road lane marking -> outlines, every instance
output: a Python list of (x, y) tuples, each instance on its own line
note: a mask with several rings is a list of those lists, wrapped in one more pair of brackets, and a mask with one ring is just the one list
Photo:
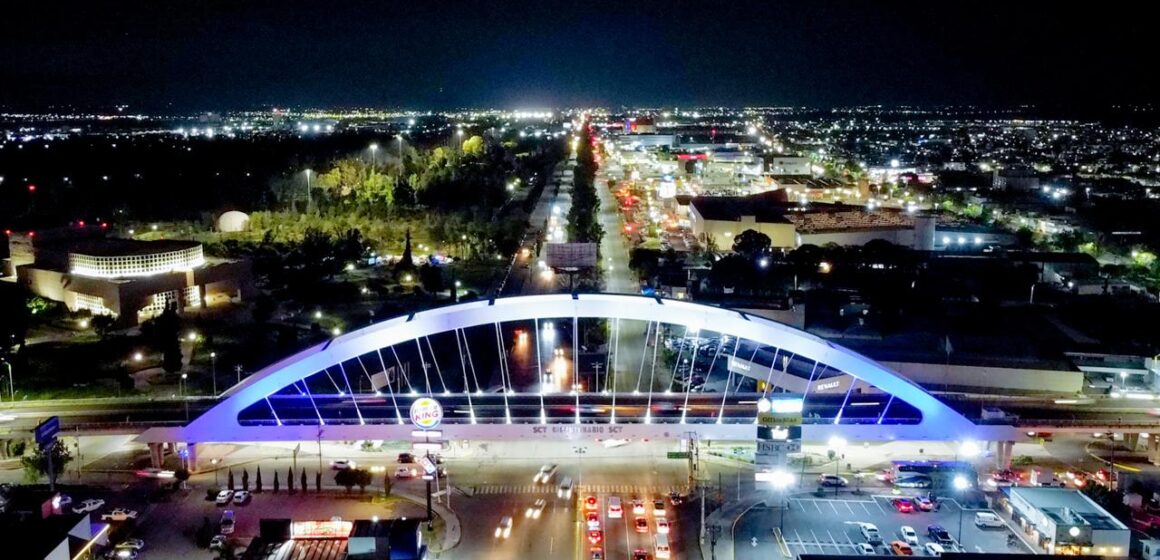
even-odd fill
[(882, 505), (876, 500), (874, 503), (876, 504), (883, 515), (885, 515), (888, 513), (886, 509), (882, 507)]
[(839, 515), (838, 511), (833, 501), (830, 501), (829, 504), (835, 515)]
[(849, 511), (851, 515), (854, 515), (854, 511), (853, 511), (852, 507), (848, 501), (846, 502), (844, 502)]
[(811, 501), (817, 510), (819, 514), (820, 514), (824, 515), (817, 501), (815, 501), (811, 500)]
[(869, 516), (873, 515), (866, 504), (864, 503), (859, 504), (862, 506), (868, 516)]

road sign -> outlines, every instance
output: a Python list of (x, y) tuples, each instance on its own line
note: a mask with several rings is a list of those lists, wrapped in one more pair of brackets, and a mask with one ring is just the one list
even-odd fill
[(39, 424), (35, 429), (35, 439), (40, 446), (45, 446), (52, 442), (56, 436), (60, 431), (60, 420), (58, 416), (53, 416)]
[(691, 452), (685, 451), (680, 451), (676, 452), (667, 452), (667, 459), (689, 459), (691, 456)]
[(443, 415), (443, 409), (439, 402), (434, 399), (426, 397), (422, 397), (414, 401), (410, 408), (410, 417), (413, 424), (423, 430), (430, 430), (438, 426), (441, 422)]
[(427, 474), (434, 474), (436, 471), (436, 465), (431, 459), (426, 456), (421, 456), (417, 458), (417, 462), (422, 466)]

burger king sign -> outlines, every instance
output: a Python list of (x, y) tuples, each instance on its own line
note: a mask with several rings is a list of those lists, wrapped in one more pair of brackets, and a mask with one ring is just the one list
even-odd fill
[(431, 398), (424, 397), (418, 399), (413, 402), (410, 408), (410, 418), (412, 423), (419, 428), (423, 430), (428, 430), (436, 428), (441, 422), (443, 415), (443, 410), (439, 402)]

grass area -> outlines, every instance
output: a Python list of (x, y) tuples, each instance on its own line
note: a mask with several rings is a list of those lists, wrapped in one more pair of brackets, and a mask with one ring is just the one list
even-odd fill
[[(22, 362), (15, 369), (18, 398), (27, 399), (77, 398), (94, 397), (127, 396), (138, 394), (128, 377), (128, 364), (134, 352), (141, 351), (148, 352), (136, 337), (111, 337), (102, 341), (94, 335), (82, 334), (68, 340), (44, 342), (26, 347), (20, 357)], [(160, 361), (160, 356), (150, 355), (150, 359)]]

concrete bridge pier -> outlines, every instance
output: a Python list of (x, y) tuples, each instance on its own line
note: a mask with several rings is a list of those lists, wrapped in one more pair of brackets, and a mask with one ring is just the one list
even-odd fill
[(1147, 458), (1151, 464), (1160, 466), (1160, 437), (1153, 433), (1146, 441)]
[(1014, 442), (1012, 441), (997, 441), (995, 444), (995, 451), (994, 455), (996, 468), (1000, 470), (1006, 469), (1010, 467), (1012, 458)]
[(1126, 448), (1129, 452), (1134, 452), (1137, 448), (1139, 440), (1139, 433), (1123, 433), (1123, 443)]
[(199, 444), (194, 442), (187, 442), (185, 445), (185, 455), (184, 460), (186, 469), (191, 473), (199, 473), (198, 450)]
[(148, 443), (148, 447), (150, 456), (150, 466), (153, 468), (161, 468), (164, 460), (164, 443)]

